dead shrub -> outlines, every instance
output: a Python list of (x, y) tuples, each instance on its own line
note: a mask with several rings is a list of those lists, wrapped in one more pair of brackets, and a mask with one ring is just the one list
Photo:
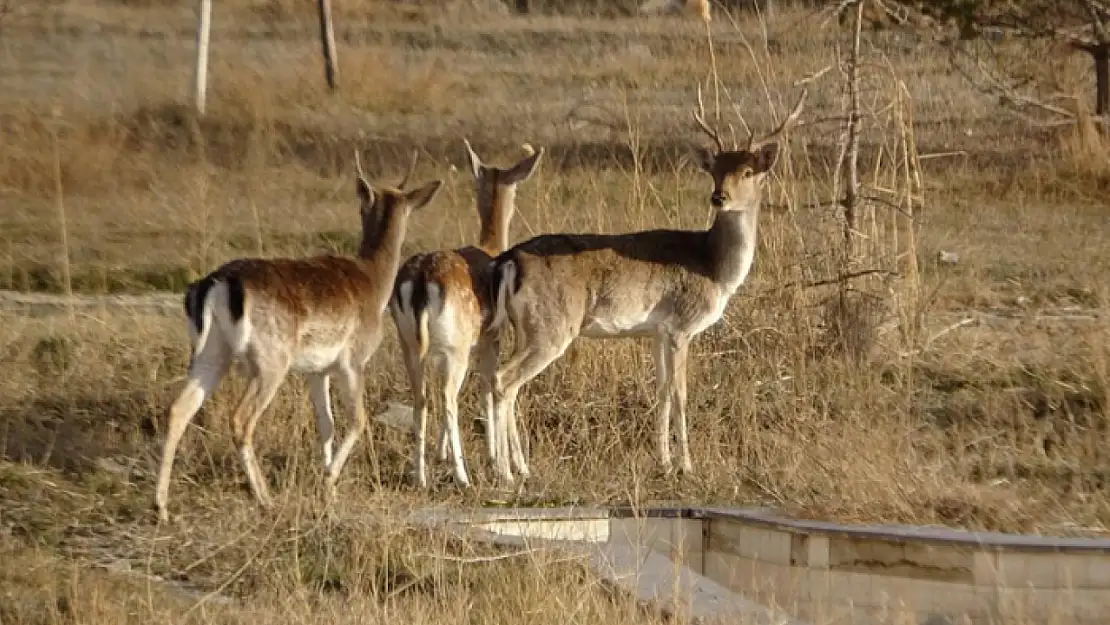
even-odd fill
[(825, 330), (824, 335), (817, 343), (816, 350), (821, 357), (838, 355), (858, 364), (867, 361), (877, 343), (878, 330), (887, 306), (882, 297), (869, 292), (848, 287), (844, 287), (826, 297), (821, 304), (821, 323)]

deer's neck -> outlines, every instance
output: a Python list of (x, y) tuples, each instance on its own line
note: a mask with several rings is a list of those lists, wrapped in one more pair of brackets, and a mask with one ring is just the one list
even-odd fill
[(384, 309), (391, 291), (393, 279), (397, 272), (401, 259), (402, 248), (406, 232), (407, 219), (402, 215), (396, 213), (385, 217), (380, 225), (364, 224), (363, 236), (358, 253), (358, 258), (365, 271), (379, 279), (380, 283), (385, 286), (381, 289), (382, 293), (381, 306)]
[(759, 209), (758, 204), (739, 211), (722, 211), (718, 212), (708, 234), (710, 248), (713, 256), (716, 281), (730, 294), (734, 293), (746, 279), (753, 264), (757, 242), (757, 232)]
[[(479, 239), (479, 247), (492, 256), (499, 254), (509, 247), (508, 239), (510, 223), (515, 211), (515, 186), (495, 186), (491, 193), (484, 193), (477, 199), (481, 203), (479, 212), (482, 217)], [(483, 206), (489, 207), (488, 211), (481, 210)]]

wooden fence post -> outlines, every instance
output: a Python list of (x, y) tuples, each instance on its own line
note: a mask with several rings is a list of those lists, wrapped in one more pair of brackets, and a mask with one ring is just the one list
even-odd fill
[(196, 48), (194, 93), (196, 110), (199, 116), (205, 114), (206, 102), (207, 72), (212, 8), (211, 0), (199, 0)]
[(325, 76), (329, 89), (334, 91), (337, 87), (337, 74), (336, 45), (331, 10), (331, 0), (318, 0), (318, 5), (322, 51), (325, 68)]

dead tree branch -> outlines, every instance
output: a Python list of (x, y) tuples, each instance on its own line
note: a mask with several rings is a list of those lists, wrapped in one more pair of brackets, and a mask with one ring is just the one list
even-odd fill
[(840, 137), (837, 164), (834, 177), (834, 196), (841, 204), (843, 219), (844, 256), (847, 267), (855, 262), (857, 256), (856, 243), (858, 212), (860, 201), (860, 187), (858, 167), (859, 153), (859, 125), (861, 121), (860, 89), (859, 80), (861, 39), (862, 31), (863, 0), (843, 0), (839, 6), (839, 10), (846, 10), (854, 5), (855, 15), (852, 44), (847, 61), (847, 68), (843, 69), (848, 93), (847, 110), (845, 115), (846, 121)]
[(805, 281), (797, 281), (785, 283), (753, 292), (751, 297), (760, 297), (790, 289), (809, 289), (835, 285), (844, 286), (857, 279), (870, 276), (898, 276), (897, 272), (892, 270), (875, 268), (869, 268), (840, 274), (834, 277)]
[[(1076, 116), (1075, 110), (1055, 104), (1050, 100), (1072, 100), (1074, 96), (1063, 94), (1054, 94), (1046, 98), (1036, 96), (1025, 91), (1032, 85), (1031, 79), (1010, 81), (989, 66), (983, 55), (965, 48), (952, 50), (951, 66), (970, 84), (981, 92), (996, 98), (1005, 105), (1011, 114), (1032, 125), (1057, 125), (1074, 123)], [(1043, 116), (1030, 115), (1029, 111), (1039, 111)], [(1045, 114), (1052, 119), (1044, 119)]]
[[(1092, 59), (1096, 81), (1094, 112), (1099, 118), (1110, 115), (1110, 3), (1100, 0), (1029, 0), (1020, 2), (1006, 0), (868, 0), (888, 14), (918, 15), (933, 18), (932, 26), (926, 29), (937, 40), (960, 52), (994, 40), (1016, 40), (1054, 42), (1088, 55)], [(1019, 92), (1025, 85), (1019, 81), (1003, 79), (1013, 68), (1003, 66), (993, 71), (988, 71), (977, 56), (972, 55), (972, 62), (960, 71), (976, 86), (999, 97), (1004, 106), (1024, 112), (1033, 109), (1054, 119), (1028, 118), (1022, 115), (1016, 116), (1038, 125), (1059, 125), (1076, 121), (1078, 117), (1074, 111), (1052, 105), (1043, 98)]]

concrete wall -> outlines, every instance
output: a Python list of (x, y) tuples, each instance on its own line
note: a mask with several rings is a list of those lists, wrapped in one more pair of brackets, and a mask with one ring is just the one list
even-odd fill
[(876, 622), (923, 623), (963, 622), (986, 623), (1010, 618), (1025, 623), (1110, 623), (1110, 542), (978, 534), (921, 528), (857, 528), (777, 519), (763, 514), (695, 514), (690, 518), (613, 518), (609, 539), (644, 545), (751, 599), (812, 622), (863, 622), (861, 616), (872, 616)]
[[(421, 523), (445, 522), (485, 532), (485, 536), (538, 548), (542, 545), (585, 552), (613, 578), (648, 575), (650, 584), (627, 583), (645, 595), (675, 593), (665, 580), (702, 575), (708, 584), (689, 579), (685, 588), (703, 602), (723, 602), (728, 591), (777, 613), (784, 613), (816, 625), (857, 624), (941, 625), (947, 623), (1087, 624), (1110, 623), (1110, 540), (1013, 535), (906, 526), (850, 526), (784, 518), (762, 510), (714, 509), (596, 510), (569, 509), (517, 510), (477, 511), (465, 516), (424, 514)], [(754, 611), (742, 601), (734, 600), (742, 614)], [(644, 571), (644, 562), (655, 562)], [(670, 602), (684, 601), (675, 595)]]

